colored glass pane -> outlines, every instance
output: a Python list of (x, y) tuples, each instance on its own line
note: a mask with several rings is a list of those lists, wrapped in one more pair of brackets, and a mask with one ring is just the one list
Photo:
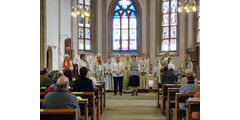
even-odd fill
[(164, 39), (168, 39), (169, 37), (169, 27), (163, 27), (162, 38)]
[(130, 28), (136, 28), (136, 18), (131, 18), (130, 21)]
[(91, 48), (90, 44), (90, 40), (85, 40), (85, 48), (86, 50), (90, 50)]
[(171, 3), (171, 12), (177, 12), (177, 0), (172, 0)]
[(119, 51), (120, 49), (120, 40), (118, 39), (114, 39), (113, 46), (113, 50), (115, 51)]
[(85, 0), (85, 4), (88, 5), (90, 5), (90, 0)]
[(121, 5), (123, 9), (125, 9), (131, 4), (133, 3), (129, 0), (120, 0), (119, 3), (120, 7)]
[(114, 19), (113, 21), (113, 25), (114, 29), (119, 28), (120, 28), (120, 19)]
[(136, 44), (136, 39), (131, 39), (130, 42), (130, 51), (136, 51), (137, 49), (137, 45), (136, 47), (137, 42)]
[(169, 24), (169, 14), (165, 14), (164, 16), (163, 14), (163, 18), (162, 25), (164, 26), (168, 26)]
[(78, 33), (79, 37), (79, 38), (83, 38), (84, 37), (84, 33), (83, 28), (79, 28), (79, 35)]
[(130, 29), (130, 39), (136, 39), (136, 29)]
[(171, 39), (170, 44), (170, 51), (176, 51), (177, 45), (176, 47), (177, 43), (176, 45), (176, 39)]
[(82, 16), (78, 16), (78, 22), (79, 20), (78, 26), (83, 27), (84, 18)]
[(165, 2), (163, 2), (162, 7), (162, 12), (166, 14), (170, 13), (169, 12), (169, 1)]
[(171, 26), (171, 38), (176, 38), (177, 31), (176, 26)]
[(90, 29), (85, 29), (85, 37), (86, 39), (90, 39)]
[(177, 13), (171, 13), (171, 21), (170, 19), (171, 25), (176, 25), (177, 23)]
[(120, 9), (121, 8), (117, 5), (115, 9), (115, 11)]
[(169, 40), (163, 40), (162, 43), (162, 51), (168, 51)]
[(135, 9), (133, 5), (132, 5), (128, 8), (131, 10), (135, 11)]
[(128, 28), (128, 17), (127, 16), (123, 16), (122, 19), (122, 28)]
[(114, 35), (113, 36), (114, 39), (120, 39), (120, 30), (113, 30)]
[(128, 39), (128, 29), (122, 29), (122, 39)]
[(90, 27), (90, 17), (85, 17), (85, 27)]
[(85, 40), (81, 39), (79, 41), (79, 48), (80, 50), (84, 50), (84, 41)]
[(122, 42), (122, 49), (123, 51), (127, 51), (128, 49), (128, 40), (127, 39), (123, 39)]

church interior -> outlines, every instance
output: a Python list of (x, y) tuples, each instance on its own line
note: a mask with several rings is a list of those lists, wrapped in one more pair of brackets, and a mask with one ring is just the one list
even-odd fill
[[(188, 120), (200, 120), (200, 0), (40, 0), (40, 119), (43, 120), (81, 120), (177, 120), (181, 119)], [(77, 104), (72, 107), (68, 105), (62, 105), (68, 103), (66, 96), (73, 99), (77, 98)], [(68, 94), (62, 98), (56, 93), (61, 90)]]

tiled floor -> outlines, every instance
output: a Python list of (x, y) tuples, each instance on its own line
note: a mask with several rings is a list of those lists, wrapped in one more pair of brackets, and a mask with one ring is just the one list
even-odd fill
[(160, 112), (160, 111), (156, 106), (156, 97), (154, 93), (150, 92), (151, 93), (140, 93), (139, 96), (131, 96), (131, 94), (130, 93), (126, 93), (122, 96), (116, 95), (118, 96), (113, 96), (113, 93), (107, 93), (106, 100), (106, 107), (103, 113), (101, 120), (166, 120), (165, 116), (163, 116)]

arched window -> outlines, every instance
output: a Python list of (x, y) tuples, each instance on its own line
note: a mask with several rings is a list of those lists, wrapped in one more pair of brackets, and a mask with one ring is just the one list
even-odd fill
[(135, 0), (115, 0), (113, 5), (113, 9), (111, 15), (112, 23), (111, 27), (112, 31), (112, 35), (110, 39), (112, 40), (112, 51), (115, 52), (124, 52), (137, 51), (138, 49), (138, 44), (137, 44), (139, 37), (138, 39), (138, 34), (139, 32), (137, 28), (138, 28), (138, 21), (139, 11), (136, 7)]
[(178, 41), (177, 34), (177, 4), (177, 0), (163, 0), (162, 3), (162, 35), (161, 40), (162, 38), (161, 45), (161, 52), (167, 51), (172, 52), (177, 52), (177, 39)]
[(91, 50), (91, 37), (90, 33), (91, 29), (91, 18), (90, 20), (91, 14), (90, 15), (91, 11), (91, 0), (78, 0), (78, 7), (81, 12), (79, 16), (78, 14), (78, 34), (79, 46), (79, 50), (84, 50), (88, 51)]

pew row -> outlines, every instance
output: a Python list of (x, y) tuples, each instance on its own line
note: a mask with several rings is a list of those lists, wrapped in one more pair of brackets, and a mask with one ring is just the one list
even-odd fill
[(40, 119), (43, 120), (78, 120), (78, 118), (77, 109), (40, 109)]
[(175, 94), (178, 93), (179, 93), (180, 89), (181, 88), (168, 88), (167, 96), (166, 107), (166, 112), (165, 110), (167, 120), (171, 120), (172, 116), (171, 118), (172, 113), (170, 113), (170, 109), (174, 108), (175, 106)]
[(179, 103), (186, 103), (186, 100), (191, 97), (194, 97), (194, 94), (182, 93), (176, 93), (175, 96), (175, 107), (176, 108), (172, 109), (173, 116), (173, 120), (177, 120), (183, 116), (183, 114), (187, 113), (185, 112), (187, 111), (181, 110), (180, 112)]
[(163, 115), (165, 114), (165, 105), (167, 98), (168, 87), (169, 88), (180, 88), (181, 86), (181, 84), (163, 84), (162, 87), (161, 95), (160, 100), (160, 109)]
[(190, 99), (188, 100), (187, 101), (187, 105), (186, 114), (186, 118), (187, 120), (191, 120), (192, 118), (192, 112), (200, 112), (200, 99), (191, 99), (193, 100)]

